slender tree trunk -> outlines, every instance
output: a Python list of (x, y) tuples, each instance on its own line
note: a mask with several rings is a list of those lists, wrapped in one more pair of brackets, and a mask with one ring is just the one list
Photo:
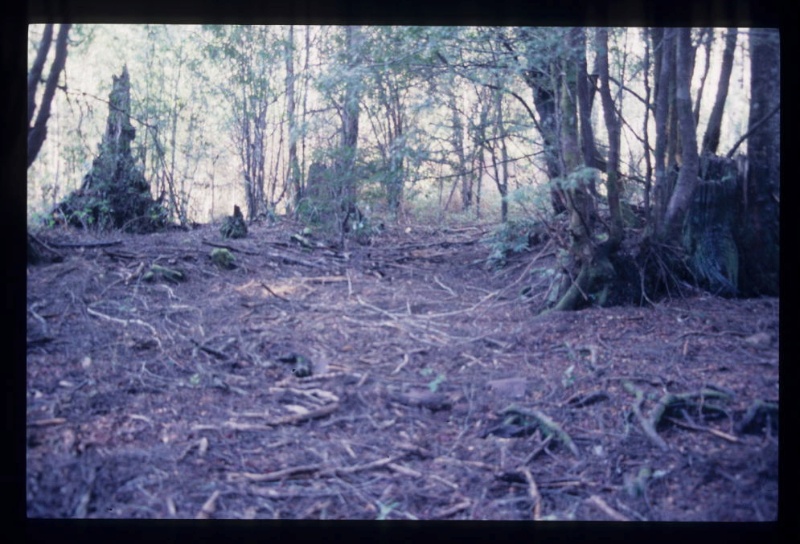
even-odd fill
[(297, 147), (297, 130), (295, 115), (295, 86), (294, 63), (294, 25), (289, 25), (287, 42), (285, 52), (286, 80), (285, 84), (287, 96), (286, 98), (289, 139), (288, 160), (288, 178), (286, 182), (287, 187), (292, 197), (290, 200), (292, 206), (296, 207), (301, 197), (300, 177), (300, 168), (298, 160)]
[[(35, 108), (35, 99), (36, 89), (41, 76), (43, 63), (49, 49), (52, 36), (52, 25), (48, 25), (45, 29), (45, 33), (36, 58), (34, 68), (28, 79), (28, 120), (29, 124), (27, 139), (27, 167), (31, 166), (39, 152), (47, 134), (46, 124), (50, 114), (51, 105), (60, 75), (65, 65), (67, 54), (67, 39), (71, 24), (61, 24), (56, 42), (56, 54), (46, 81), (41, 103), (34, 124), (30, 125)], [(35, 66), (39, 61), (42, 56), (40, 66)]]
[(655, 120), (656, 132), (655, 155), (655, 200), (653, 212), (654, 223), (659, 226), (662, 222), (669, 193), (667, 183), (667, 126), (669, 110), (669, 79), (672, 71), (670, 61), (671, 57), (668, 53), (673, 47), (675, 29), (662, 29), (654, 28), (652, 32), (654, 44), (656, 77), (655, 90)]
[(730, 77), (732, 72), (737, 36), (737, 28), (732, 28), (727, 31), (725, 39), (725, 47), (716, 98), (709, 120), (707, 129), (703, 139), (702, 154), (716, 154), (719, 142), (724, 107), (728, 92)]
[(597, 63), (600, 85), (600, 93), (605, 121), (609, 139), (609, 149), (606, 172), (607, 176), (607, 189), (609, 208), (611, 219), (611, 225), (609, 241), (614, 250), (622, 240), (622, 224), (620, 206), (619, 181), (617, 177), (619, 162), (620, 138), (620, 122), (616, 113), (609, 83), (608, 46), (608, 29), (599, 27), (596, 31), (596, 43)]
[(694, 117), (695, 125), (697, 126), (699, 122), (700, 107), (706, 80), (710, 66), (711, 47), (713, 40), (713, 31), (709, 26), (703, 29), (701, 40), (705, 48), (705, 59), (703, 75), (702, 74), (694, 109)]
[(690, 88), (692, 74), (691, 69), (691, 29), (687, 28), (677, 29), (676, 76), (676, 112), (679, 119), (683, 161), (675, 188), (670, 199), (663, 222), (660, 226), (660, 239), (667, 241), (677, 241), (697, 183), (699, 166), (697, 149), (696, 132), (692, 111)]
[[(340, 152), (337, 162), (337, 182), (341, 184), (341, 205), (344, 216), (342, 227), (343, 232), (346, 228), (347, 217), (356, 213), (356, 188), (355, 165), (359, 127), (361, 83), (358, 79), (350, 76), (345, 83), (342, 117)], [(359, 26), (348, 26), (345, 30), (345, 43), (348, 68), (352, 70), (360, 64), (361, 30)]]
[(27, 79), (27, 122), (30, 126), (35, 109), (35, 97), (44, 67), (45, 62), (52, 42), (53, 28), (53, 24), (46, 24), (44, 30), (42, 37), (37, 50), (37, 54)]
[(651, 65), (650, 54), (651, 50), (649, 36), (649, 30), (646, 26), (643, 31), (645, 46), (643, 73), (643, 80), (645, 91), (645, 104), (646, 104), (643, 122), (643, 128), (642, 132), (645, 150), (644, 159), (645, 157), (646, 170), (644, 196), (644, 205), (648, 222), (651, 220), (651, 201), (652, 173), (651, 150), (649, 139), (649, 120), (651, 109), (651, 89), (649, 81), (650, 63)]
[(466, 159), (464, 149), (464, 129), (457, 102), (455, 89), (450, 89), (449, 96), (449, 102), (452, 128), (451, 143), (455, 157), (455, 166), (456, 184), (460, 187), (461, 204), (462, 210), (467, 211), (472, 201), (471, 186), (469, 182), (467, 174)]
[(501, 168), (496, 170), (497, 177), (496, 181), (501, 198), (501, 221), (505, 223), (508, 219), (508, 203), (507, 199), (508, 191), (508, 155), (506, 143), (505, 125), (504, 123), (502, 105), (502, 95), (499, 91), (495, 91), (496, 127), (496, 135), (500, 147), (501, 157)]
[(594, 91), (590, 86), (590, 80), (587, 70), (585, 29), (581, 28), (578, 39), (579, 57), (578, 78), (577, 82), (578, 110), (579, 114), (581, 146), (585, 165), (604, 170), (606, 166), (605, 162), (597, 149), (593, 132), (591, 119)]

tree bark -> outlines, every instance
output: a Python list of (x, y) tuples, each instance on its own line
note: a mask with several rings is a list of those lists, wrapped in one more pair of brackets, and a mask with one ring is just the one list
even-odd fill
[(710, 66), (711, 47), (713, 40), (713, 29), (707, 27), (703, 29), (701, 39), (705, 49), (705, 60), (704, 69), (694, 107), (694, 117), (695, 125), (698, 125), (699, 121), (700, 107), (706, 80)]
[(752, 132), (748, 140), (748, 168), (742, 179), (743, 199), (740, 209), (741, 225), (739, 235), (741, 254), (740, 284), (744, 295), (779, 296), (780, 242), (780, 115), (771, 115), (780, 105), (780, 37), (775, 29), (750, 29), (751, 82), (751, 101), (749, 122)]
[[(559, 157), (560, 144), (558, 135), (556, 103), (558, 96), (557, 90), (558, 84), (552, 75), (555, 71), (554, 60), (547, 63), (545, 69), (540, 68), (542, 61), (531, 58), (540, 54), (528, 28), (522, 28), (521, 33), (522, 38), (527, 42), (526, 46), (529, 68), (523, 72), (523, 78), (533, 94), (534, 106), (540, 118), (539, 126), (544, 145), (544, 155), (547, 172), (550, 179), (555, 180), (566, 174), (562, 170)], [(564, 212), (567, 208), (563, 194), (554, 182), (550, 190), (551, 203), (556, 214)]]
[(622, 239), (622, 222), (620, 208), (620, 198), (619, 181), (617, 177), (619, 162), (620, 138), (620, 122), (616, 113), (609, 83), (608, 46), (608, 29), (598, 27), (596, 37), (597, 64), (600, 83), (600, 93), (605, 121), (609, 139), (609, 149), (606, 172), (607, 176), (607, 189), (609, 209), (611, 218), (611, 225), (609, 239), (609, 244), (612, 250), (618, 246)]
[(677, 29), (676, 74), (676, 112), (679, 120), (682, 160), (682, 164), (674, 191), (670, 197), (663, 223), (660, 226), (660, 238), (664, 241), (677, 241), (696, 186), (699, 166), (697, 149), (696, 132), (692, 111), (690, 88), (692, 74), (691, 69), (691, 29), (687, 28)]
[(292, 196), (290, 200), (292, 205), (296, 207), (302, 195), (300, 181), (301, 176), (297, 150), (297, 134), (298, 130), (295, 115), (295, 86), (294, 63), (294, 25), (289, 25), (285, 54), (286, 76), (285, 84), (287, 96), (286, 99), (289, 140), (288, 159), (289, 164), (288, 173), (287, 186)]
[(35, 108), (35, 96), (41, 77), (46, 59), (52, 42), (53, 28), (53, 23), (45, 25), (43, 34), (37, 50), (37, 54), (28, 76), (27, 85), (27, 122), (30, 126)]
[(669, 112), (669, 81), (672, 70), (669, 51), (674, 45), (674, 36), (675, 30), (670, 28), (664, 29), (652, 28), (655, 57), (655, 125), (656, 131), (655, 154), (655, 173), (653, 218), (655, 225), (661, 224), (665, 211), (666, 203), (670, 193), (667, 178), (667, 143), (668, 137), (667, 128)]
[[(341, 184), (341, 208), (345, 216), (342, 228), (346, 230), (347, 217), (356, 212), (356, 188), (355, 165), (359, 127), (361, 82), (354, 77), (349, 77), (345, 83), (345, 88), (343, 100), (340, 150), (336, 168), (337, 182)], [(360, 63), (361, 31), (360, 26), (348, 26), (345, 30), (345, 54), (347, 58), (347, 67), (351, 70), (357, 67)]]
[[(31, 166), (39, 152), (47, 134), (47, 129), (46, 125), (50, 115), (51, 104), (60, 75), (65, 65), (67, 54), (67, 42), (70, 24), (61, 24), (56, 42), (56, 53), (45, 86), (40, 107), (34, 125), (30, 125), (35, 107), (35, 94), (52, 37), (52, 25), (47, 26), (34, 66), (28, 80), (28, 120), (29, 124), (27, 139), (27, 167)], [(41, 59), (41, 65), (36, 65)]]
[(591, 118), (595, 85), (588, 75), (586, 55), (586, 42), (585, 29), (581, 28), (577, 41), (579, 60), (577, 87), (579, 122), (581, 145), (585, 165), (605, 171), (606, 164), (597, 148), (593, 132)]
[(724, 107), (728, 92), (730, 78), (733, 66), (734, 54), (737, 38), (737, 28), (732, 28), (727, 31), (725, 39), (725, 44), (719, 82), (715, 102), (709, 119), (707, 128), (703, 139), (702, 150), (702, 154), (716, 154), (719, 142)]

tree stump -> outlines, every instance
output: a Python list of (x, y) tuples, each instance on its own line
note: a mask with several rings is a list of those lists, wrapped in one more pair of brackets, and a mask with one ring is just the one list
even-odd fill
[(99, 154), (93, 161), (91, 170), (85, 175), (80, 189), (72, 193), (58, 205), (53, 215), (62, 215), (71, 226), (105, 230), (121, 228), (129, 232), (151, 232), (162, 228), (166, 223), (167, 214), (161, 203), (152, 198), (150, 187), (142, 172), (136, 165), (131, 153), (131, 143), (135, 137), (135, 130), (130, 121), (130, 82), (127, 69), (125, 66), (120, 77), (113, 76), (112, 90), (109, 97), (109, 111), (105, 133), (99, 148)]

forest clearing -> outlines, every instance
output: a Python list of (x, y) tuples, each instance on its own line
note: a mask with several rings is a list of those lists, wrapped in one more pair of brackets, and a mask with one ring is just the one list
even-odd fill
[[(778, 511), (778, 299), (726, 300), (703, 293), (642, 308), (620, 307), (534, 315), (520, 298), (521, 278), (552, 260), (552, 243), (533, 247), (500, 271), (486, 270), (489, 249), (480, 239), (486, 225), (386, 231), (367, 246), (354, 245), (345, 252), (327, 248), (305, 249), (290, 240), (299, 225), (254, 226), (248, 240), (223, 241), (212, 227), (142, 236), (67, 237), (69, 257), (62, 262), (28, 270), (28, 515), (33, 517), (303, 519), (489, 519), (733, 521), (775, 520)], [(148, 262), (184, 271), (186, 282), (142, 281)], [(212, 263), (207, 242), (231, 247), (238, 267), (224, 271)], [(294, 371), (302, 359), (311, 363), (311, 374), (300, 378)], [(647, 426), (660, 402), (666, 412), (652, 428)], [(667, 393), (684, 400), (663, 406)], [(97, 241), (120, 243), (93, 248)]]
[(74, 25), (30, 24), (28, 44), (28, 177), (26, 417), (26, 514), (31, 518), (636, 521), (775, 521), (778, 515), (780, 292), (780, 35), (771, 28), (436, 27), (247, 25)]

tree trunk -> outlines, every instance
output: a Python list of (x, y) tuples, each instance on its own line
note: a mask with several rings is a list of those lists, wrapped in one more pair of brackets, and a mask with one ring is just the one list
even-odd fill
[(622, 240), (622, 222), (620, 208), (620, 197), (619, 182), (617, 175), (619, 164), (620, 136), (620, 122), (616, 113), (609, 83), (608, 46), (608, 29), (598, 27), (596, 37), (597, 62), (600, 84), (600, 93), (609, 141), (609, 149), (606, 172), (607, 176), (607, 191), (611, 225), (609, 237), (609, 245), (613, 252)]
[(743, 218), (739, 232), (740, 247), (742, 251), (740, 282), (742, 292), (746, 295), (779, 296), (780, 242), (780, 115), (771, 115), (780, 104), (780, 39), (777, 31), (769, 29), (750, 29), (751, 82), (751, 103), (749, 117), (749, 127), (753, 131), (748, 140), (748, 166), (741, 180), (743, 198), (739, 211)]
[(691, 30), (687, 28), (677, 29), (676, 96), (676, 112), (679, 118), (682, 159), (682, 163), (675, 188), (670, 198), (664, 218), (659, 230), (659, 235), (662, 241), (676, 241), (678, 237), (689, 207), (693, 192), (697, 184), (697, 176), (699, 168), (695, 127), (694, 123), (690, 90), (691, 76)]
[(580, 29), (580, 35), (578, 39), (578, 49), (579, 61), (577, 87), (578, 106), (581, 146), (585, 165), (605, 171), (606, 164), (597, 148), (593, 132), (591, 118), (595, 88), (595, 82), (588, 76), (586, 54), (585, 29)]
[(34, 65), (28, 79), (28, 97), (27, 116), (29, 124), (27, 138), (27, 167), (31, 166), (39, 152), (46, 137), (47, 131), (46, 123), (50, 115), (50, 110), (52, 101), (60, 75), (65, 65), (67, 54), (67, 39), (71, 24), (61, 24), (56, 42), (56, 53), (46, 82), (41, 104), (37, 113), (35, 123), (30, 125), (35, 108), (35, 95), (52, 38), (52, 25), (47, 25)]
[(285, 83), (287, 97), (286, 97), (289, 140), (288, 159), (289, 163), (288, 170), (288, 178), (286, 183), (291, 196), (290, 203), (295, 209), (301, 197), (301, 176), (297, 150), (297, 135), (298, 129), (295, 117), (295, 86), (294, 63), (294, 26), (289, 24), (288, 37), (285, 52), (286, 78)]
[(674, 29), (668, 29), (653, 28), (652, 32), (653, 38), (653, 47), (655, 54), (655, 125), (656, 131), (655, 154), (655, 173), (653, 219), (654, 225), (659, 225), (663, 220), (667, 201), (671, 192), (668, 186), (667, 167), (667, 151), (669, 104), (670, 76), (672, 69), (670, 61), (672, 57), (668, 53), (674, 46)]
[[(343, 216), (341, 225), (342, 235), (346, 230), (349, 217), (356, 214), (356, 202), (357, 192), (355, 166), (359, 128), (361, 82), (354, 77), (349, 77), (345, 83), (342, 113), (341, 142), (337, 159), (335, 173), (337, 178), (336, 183), (341, 184), (340, 203)], [(360, 64), (361, 30), (359, 26), (346, 26), (345, 31), (345, 52), (347, 59), (347, 67), (350, 72)]]
[(737, 29), (733, 28), (727, 30), (725, 40), (725, 47), (716, 98), (708, 123), (702, 146), (702, 154), (716, 154), (719, 142), (724, 107), (728, 92), (730, 78), (733, 66), (734, 54), (737, 38)]
[(643, 79), (645, 91), (645, 100), (646, 106), (644, 115), (642, 132), (645, 151), (644, 155), (646, 167), (644, 198), (644, 207), (648, 222), (651, 218), (650, 214), (651, 204), (652, 171), (651, 150), (649, 136), (649, 117), (651, 110), (650, 104), (651, 98), (651, 89), (649, 80), (650, 62), (651, 64), (650, 55), (651, 49), (649, 39), (649, 28), (643, 28), (645, 47), (643, 73)]
[[(544, 70), (540, 68), (542, 62), (533, 58), (541, 54), (530, 36), (529, 29), (522, 28), (521, 32), (522, 38), (528, 41), (526, 48), (529, 68), (523, 71), (523, 77), (527, 85), (532, 91), (535, 109), (539, 115), (539, 127), (544, 144), (544, 155), (547, 172), (550, 180), (556, 180), (566, 174), (562, 170), (559, 157), (560, 145), (558, 134), (556, 105), (557, 97), (557, 84), (551, 76), (555, 71), (554, 60), (548, 63)], [(556, 183), (551, 183), (550, 197), (555, 214), (563, 213), (567, 209), (563, 194)]]
[(28, 76), (27, 83), (27, 122), (29, 126), (33, 118), (33, 114), (35, 110), (35, 97), (41, 77), (46, 59), (52, 42), (53, 24), (45, 25), (43, 34), (37, 50), (37, 54)]
[(131, 152), (131, 143), (135, 137), (135, 130), (130, 121), (130, 83), (127, 68), (123, 68), (121, 76), (113, 76), (112, 90), (109, 97), (109, 111), (106, 128), (100, 147), (100, 153), (93, 161), (91, 170), (87, 173), (79, 190), (72, 193), (57, 208), (72, 226), (96, 227), (102, 229), (122, 228), (130, 232), (151, 232), (164, 226), (167, 212), (162, 208), (160, 200), (153, 201), (149, 184), (141, 171), (135, 164)]
[(459, 110), (455, 90), (451, 88), (448, 91), (448, 97), (451, 120), (451, 144), (455, 158), (453, 166), (457, 186), (460, 188), (461, 206), (464, 211), (468, 210), (472, 202), (472, 188), (467, 175), (466, 158), (464, 150), (464, 129)]
[(705, 83), (711, 63), (710, 59), (711, 53), (711, 47), (713, 40), (713, 30), (709, 27), (707, 27), (702, 30), (701, 40), (705, 48), (705, 62), (703, 74), (701, 78), (694, 109), (694, 120), (696, 127), (699, 122), (700, 107), (704, 89)]
[[(563, 61), (561, 73), (561, 143), (564, 166), (570, 187), (564, 191), (566, 204), (569, 211), (569, 232), (571, 243), (566, 271), (563, 275), (561, 285), (562, 296), (555, 306), (555, 310), (574, 310), (588, 303), (596, 294), (601, 305), (605, 303), (614, 271), (608, 260), (608, 247), (599, 252), (593, 240), (595, 208), (589, 188), (594, 176), (587, 176), (580, 168), (583, 164), (579, 143), (577, 123), (577, 79), (579, 75), (579, 59), (574, 53)], [(569, 32), (570, 45), (576, 48), (581, 30), (573, 28)]]

